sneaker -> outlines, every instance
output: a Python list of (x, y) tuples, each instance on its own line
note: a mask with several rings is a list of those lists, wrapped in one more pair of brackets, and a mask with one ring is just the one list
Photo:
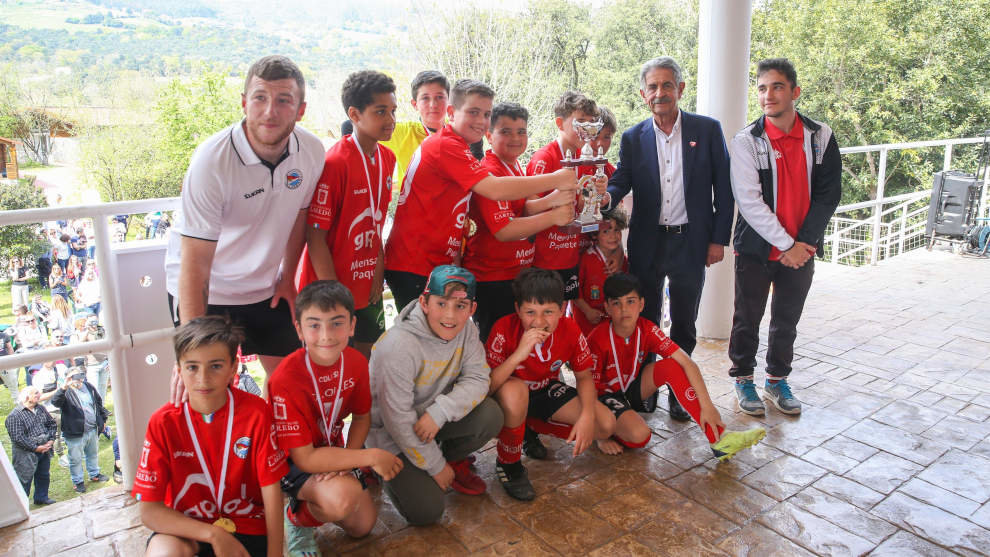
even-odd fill
[(535, 497), (535, 491), (530, 481), (525, 467), (519, 462), (507, 464), (496, 461), (496, 472), (503, 487), (510, 496), (516, 499), (526, 501), (532, 501)]
[(37, 505), (42, 506), (53, 504), (57, 501), (49, 497), (44, 500), (36, 500), (33, 502)]
[(668, 392), (668, 413), (671, 418), (676, 421), (686, 422), (692, 419), (689, 413), (685, 410), (683, 408), (674, 396), (672, 392)]
[(289, 517), (291, 512), (290, 507), (292, 501), (290, 497), (290, 502), (286, 504), (283, 519), (287, 554), (291, 557), (320, 557), (320, 551), (315, 539), (315, 529), (309, 527), (297, 526)]
[(449, 462), (454, 471), (454, 479), (452, 483), (453, 489), (461, 493), (468, 495), (478, 495), (483, 494), (486, 490), (486, 484), (478, 475), (471, 471), (471, 465), (466, 458), (463, 460)]
[(756, 416), (761, 416), (765, 414), (765, 406), (757, 393), (753, 379), (738, 381), (735, 384), (735, 391), (737, 396), (739, 409), (744, 413)]
[(776, 407), (781, 412), (787, 414), (800, 414), (802, 409), (800, 401), (794, 397), (785, 378), (782, 378), (772, 384), (768, 379), (764, 388), (764, 397)]
[(725, 461), (741, 450), (755, 445), (766, 436), (766, 430), (760, 426), (752, 429), (744, 431), (725, 431), (719, 441), (711, 445), (715, 457), (720, 461)]
[(114, 468), (113, 475), (113, 481), (117, 484), (121, 484), (123, 480), (122, 471), (120, 468), (115, 466)]
[(90, 480), (92, 482), (100, 483), (108, 481), (110, 478), (107, 476), (103, 474), (99, 474), (91, 477)]
[(541, 460), (546, 459), (548, 454), (547, 449), (540, 440), (538, 434), (527, 426), (525, 429), (523, 445), (523, 453), (530, 458)]
[(78, 493), (85, 493), (86, 491), (86, 487), (84, 482), (80, 482), (76, 484), (75, 483), (74, 490)]

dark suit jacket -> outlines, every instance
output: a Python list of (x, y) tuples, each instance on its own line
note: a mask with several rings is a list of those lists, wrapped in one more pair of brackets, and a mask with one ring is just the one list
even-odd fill
[[(707, 250), (710, 243), (729, 245), (734, 208), (730, 180), (729, 157), (720, 123), (712, 118), (681, 111), (682, 163), (685, 205), (689, 223), (687, 234), (692, 263), (704, 265), (707, 259)], [(631, 273), (641, 275), (651, 268), (655, 256), (661, 201), (660, 178), (656, 147), (656, 136), (652, 116), (622, 133), (618, 167), (609, 181), (608, 190), (611, 196), (610, 210), (632, 189), (633, 195), (633, 209), (630, 221), (627, 250)]]

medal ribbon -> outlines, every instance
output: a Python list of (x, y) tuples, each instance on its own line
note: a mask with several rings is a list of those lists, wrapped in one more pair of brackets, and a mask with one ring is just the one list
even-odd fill
[(321, 419), (323, 420), (325, 429), (325, 437), (329, 446), (333, 446), (331, 435), (332, 427), (336, 422), (342, 400), (341, 395), (345, 367), (344, 356), (343, 352), (341, 353), (340, 360), (339, 380), (335, 395), (331, 417), (329, 421), (327, 420), (320, 390), (307, 349), (305, 361), (307, 369), (311, 378), (316, 396)]
[(218, 484), (214, 484), (213, 479), (202, 452), (190, 415), (188, 401), (184, 405), (184, 412), (187, 426), (194, 445), (195, 452), (207, 481), (207, 485), (217, 504), (217, 516), (222, 516), (222, 502), (225, 489), (225, 485), (230, 449), (234, 411), (234, 400), (231, 392), (228, 387), (227, 392), (229, 405), (222, 464)]
[(376, 156), (378, 168), (378, 196), (379, 202), (377, 206), (372, 191), (372, 185), (365, 154), (353, 133), (351, 137), (360, 154), (365, 173), (370, 207), (372, 211), (372, 217), (379, 240), (382, 234), (381, 225), (383, 218), (380, 205), (383, 196), (382, 191), (383, 161), (381, 154), (381, 145), (376, 142)]
[(636, 366), (638, 359), (641, 336), (641, 330), (637, 325), (637, 335), (634, 356), (631, 368), (631, 371), (628, 382), (624, 382), (620, 364), (620, 359), (614, 341), (615, 331), (610, 323), (610, 340), (612, 352), (615, 360), (615, 367), (619, 385), (623, 393), (624, 393), (632, 382), (635, 376)]

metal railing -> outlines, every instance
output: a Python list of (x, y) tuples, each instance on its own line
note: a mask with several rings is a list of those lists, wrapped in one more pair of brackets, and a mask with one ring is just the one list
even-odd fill
[[(965, 138), (849, 147), (839, 149), (842, 155), (860, 153), (879, 152), (879, 158), (875, 200), (839, 206), (826, 229), (825, 240), (826, 258), (835, 263), (854, 265), (875, 264), (884, 259), (924, 246), (926, 241), (924, 234), (927, 220), (931, 189), (888, 197), (884, 196), (887, 168), (888, 152), (893, 151), (943, 147), (943, 170), (950, 170), (953, 157), (953, 146), (983, 143), (984, 137)], [(990, 173), (984, 179), (983, 197), (980, 206), (986, 211), (988, 190), (987, 183), (990, 179)], [(851, 218), (851, 214), (861, 212), (868, 209), (872, 210), (869, 218)]]

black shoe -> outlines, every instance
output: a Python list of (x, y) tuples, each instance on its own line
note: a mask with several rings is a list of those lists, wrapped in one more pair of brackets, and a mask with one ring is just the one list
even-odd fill
[(530, 501), (534, 499), (536, 494), (532, 485), (528, 478), (526, 468), (519, 462), (508, 464), (502, 463), (496, 460), (496, 472), (501, 483), (506, 492), (513, 498), (524, 501)]
[(683, 422), (690, 421), (691, 417), (682, 407), (672, 393), (668, 392), (669, 414), (672, 419)]
[(49, 497), (42, 501), (35, 500), (34, 503), (37, 505), (48, 505), (52, 504), (56, 502), (57, 501)]
[(86, 491), (86, 487), (84, 482), (80, 482), (80, 483), (75, 484), (74, 490), (78, 493), (85, 493)]
[(90, 478), (90, 481), (100, 483), (108, 481), (109, 479), (110, 478), (103, 474), (99, 474)]
[(537, 433), (528, 427), (526, 427), (524, 435), (523, 448), (524, 454), (530, 458), (541, 460), (546, 459), (548, 454), (546, 447), (541, 442)]
[(113, 479), (116, 484), (121, 484), (123, 480), (122, 472), (120, 468), (115, 466), (114, 468), (113, 475)]

